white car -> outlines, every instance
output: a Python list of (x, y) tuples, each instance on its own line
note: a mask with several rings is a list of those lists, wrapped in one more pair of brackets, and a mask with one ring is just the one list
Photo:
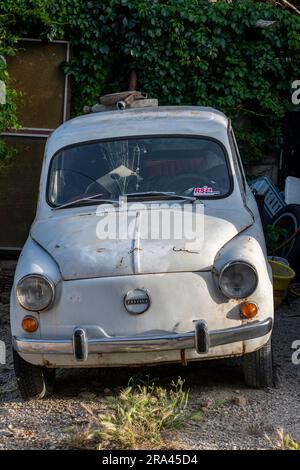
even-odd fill
[(255, 199), (246, 182), (236, 142), (229, 119), (219, 111), (203, 107), (152, 107), (101, 112), (76, 118), (61, 125), (50, 137), (46, 147), (36, 216), (17, 266), (11, 297), (11, 326), (13, 340), (15, 371), (23, 398), (44, 397), (52, 390), (55, 368), (82, 367), (111, 367), (167, 363), (180, 363), (218, 358), (242, 356), (245, 379), (248, 386), (263, 387), (272, 386), (271, 334), (273, 323), (273, 295), (271, 271), (267, 261), (264, 237)]

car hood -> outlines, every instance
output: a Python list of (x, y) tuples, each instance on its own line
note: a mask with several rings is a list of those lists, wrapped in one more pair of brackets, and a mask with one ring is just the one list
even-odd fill
[[(238, 210), (204, 207), (204, 213), (195, 213), (190, 216), (195, 221), (200, 221), (201, 228), (197, 233), (196, 238), (192, 241), (184, 236), (165, 239), (150, 239), (146, 237), (149, 230), (149, 210), (131, 210), (131, 216), (129, 220), (126, 211), (110, 211), (107, 205), (100, 213), (83, 210), (66, 209), (56, 212), (51, 218), (35, 220), (31, 230), (31, 237), (50, 254), (59, 266), (63, 279), (68, 280), (153, 273), (204, 271), (211, 270), (217, 253), (228, 241), (254, 222), (250, 212), (243, 206)], [(110, 237), (103, 238), (103, 216), (115, 217), (116, 212), (118, 216), (118, 233), (122, 236), (109, 233)], [(152, 209), (151, 213), (154, 217), (169, 209)], [(124, 236), (130, 224), (129, 236)]]

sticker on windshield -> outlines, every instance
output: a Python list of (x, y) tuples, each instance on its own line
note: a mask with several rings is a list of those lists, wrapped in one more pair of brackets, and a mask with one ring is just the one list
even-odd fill
[(220, 191), (215, 191), (212, 187), (206, 186), (202, 186), (204, 187), (198, 187), (194, 188), (193, 196), (205, 195), (212, 196), (221, 194), (220, 193)]

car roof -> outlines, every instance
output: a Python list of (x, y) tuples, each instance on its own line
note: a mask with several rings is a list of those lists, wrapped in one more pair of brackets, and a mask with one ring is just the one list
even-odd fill
[(228, 126), (229, 120), (223, 113), (213, 108), (197, 106), (158, 106), (156, 107), (132, 108), (121, 110), (116, 110), (93, 113), (77, 117), (66, 122), (56, 129), (50, 137), (47, 146), (47, 153), (51, 156), (60, 149), (73, 144), (104, 139), (120, 138), (128, 136), (161, 135), (200, 135), (215, 138), (222, 141), (227, 135)]

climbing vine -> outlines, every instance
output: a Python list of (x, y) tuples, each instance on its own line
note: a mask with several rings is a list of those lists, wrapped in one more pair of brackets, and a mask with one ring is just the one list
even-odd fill
[[(13, 47), (17, 36), (35, 32), (35, 36), (54, 39), (69, 39), (73, 48), (73, 57), (70, 63), (63, 65), (63, 70), (71, 76), (73, 114), (81, 113), (84, 104), (93, 104), (100, 94), (127, 89), (130, 70), (136, 70), (138, 77), (138, 88), (159, 99), (160, 104), (177, 104), (213, 106), (223, 111), (231, 117), (237, 130), (243, 158), (246, 163), (257, 161), (264, 155), (274, 151), (280, 144), (283, 118), (286, 112), (292, 108), (291, 97), (291, 83), (299, 78), (300, 62), (300, 17), (289, 9), (277, 8), (270, 2), (259, 2), (251, 0), (242, 0), (229, 3), (222, 1), (214, 3), (204, 0), (89, 0), (85, 2), (81, 0), (2, 0), (0, 7), (0, 39), (5, 32), (7, 47)], [(271, 27), (264, 29), (257, 27), (258, 20), (267, 20), (273, 22)], [(8, 23), (1, 26), (3, 15)]]

